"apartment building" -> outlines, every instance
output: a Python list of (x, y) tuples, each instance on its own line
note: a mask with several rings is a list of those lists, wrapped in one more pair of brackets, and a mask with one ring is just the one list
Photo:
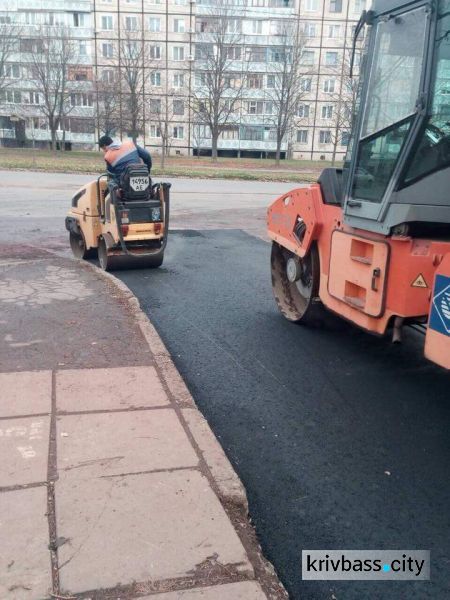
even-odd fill
[[(204, 84), (202, 71), (201, 46), (208, 42), (208, 22), (223, 8), (224, 0), (36, 0), (0, 0), (0, 21), (11, 19), (20, 23), (20, 38), (32, 39), (40, 23), (64, 23), (78, 42), (80, 51), (76, 63), (86, 65), (86, 82), (77, 81), (69, 100), (73, 105), (63, 124), (65, 142), (72, 148), (92, 146), (99, 132), (110, 131), (118, 135), (130, 135), (157, 153), (164, 146), (173, 154), (208, 154), (212, 150), (209, 127), (199, 125), (192, 110), (192, 98)], [(246, 76), (240, 99), (218, 142), (219, 155), (264, 157), (273, 156), (276, 148), (273, 105), (270, 92), (277, 69), (280, 42), (278, 35), (287, 21), (300, 24), (304, 46), (302, 64), (303, 90), (292, 127), (282, 143), (281, 155), (302, 159), (329, 159), (335, 154), (339, 159), (345, 153), (348, 140), (348, 126), (337, 119), (347, 83), (348, 59), (354, 28), (366, 4), (365, 0), (225, 0), (235, 47), (230, 51), (236, 60), (229, 70), (240, 70), (245, 61)], [(0, 96), (0, 139), (17, 138), (18, 125), (14, 118), (25, 119), (25, 139), (43, 142), (50, 137), (38, 104), (29, 104), (39, 101), (27, 62), (26, 43), (9, 61), (10, 83)]]
[[(277, 62), (283, 51), (280, 40), (283, 24), (297, 22), (301, 30), (303, 89), (293, 125), (282, 144), (281, 155), (301, 159), (331, 159), (334, 153), (339, 159), (344, 155), (349, 137), (349, 120), (341, 119), (343, 106), (349, 111), (353, 93), (347, 90), (349, 57), (355, 26), (366, 4), (365, 0), (229, 0), (226, 7), (232, 6), (234, 19), (233, 32), (240, 32), (239, 44), (243, 47), (235, 50), (236, 57), (248, 61), (244, 68), (248, 75), (236, 112), (229, 120), (229, 125), (219, 138), (219, 155), (264, 157), (273, 156), (276, 149), (275, 109), (270, 92), (278, 73)], [(197, 0), (196, 15), (196, 44), (207, 43), (208, 37), (206, 24), (217, 9), (217, 0)], [(211, 146), (207, 131), (194, 137), (193, 149), (196, 153), (195, 140), (201, 138), (201, 152), (207, 151)], [(201, 85), (201, 65), (197, 65), (194, 85)]]
[(65, 76), (68, 80), (64, 89), (65, 105), (63, 117), (57, 125), (56, 138), (58, 147), (64, 144), (66, 148), (91, 148), (94, 142), (94, 105), (91, 87), (93, 72), (91, 56), (92, 26), (91, 0), (0, 0), (0, 32), (5, 35), (13, 35), (15, 39), (13, 47), (9, 47), (4, 55), (5, 59), (1, 76), (0, 97), (0, 142), (4, 145), (32, 145), (38, 147), (48, 147), (51, 135), (45, 102), (45, 91), (36, 74), (37, 65), (36, 56), (48, 51), (49, 47), (69, 39), (71, 48), (65, 55), (68, 64), (55, 66), (53, 76), (49, 70), (47, 82), (50, 87), (55, 85), (49, 80)]
[[(105, 132), (105, 121), (102, 117), (102, 96), (108, 96), (109, 89), (116, 88), (117, 100), (114, 109), (116, 116), (112, 120), (122, 132), (132, 136), (134, 127), (130, 120), (131, 113), (136, 112), (140, 114), (135, 132), (139, 142), (160, 153), (163, 144), (170, 153), (188, 154), (191, 148), (189, 101), (192, 77), (193, 59), (193, 35), (195, 24), (194, 3), (187, 0), (94, 0), (92, 6), (94, 18), (94, 51), (93, 62), (100, 93), (96, 93), (97, 112), (97, 129)], [(133, 77), (134, 70), (140, 70), (137, 81)]]

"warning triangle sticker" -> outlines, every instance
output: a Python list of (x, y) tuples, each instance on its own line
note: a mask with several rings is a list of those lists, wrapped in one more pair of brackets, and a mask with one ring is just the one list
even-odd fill
[(419, 274), (416, 279), (415, 279), (411, 285), (411, 287), (422, 288), (428, 288), (428, 286), (423, 275), (421, 274)]

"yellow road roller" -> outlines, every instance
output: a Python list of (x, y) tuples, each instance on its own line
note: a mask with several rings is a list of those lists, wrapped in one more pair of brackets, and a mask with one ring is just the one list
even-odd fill
[(86, 185), (76, 192), (72, 199), (71, 207), (65, 221), (66, 228), (69, 232), (70, 245), (74, 256), (80, 259), (94, 258), (97, 254), (101, 268), (106, 271), (119, 269), (138, 268), (156, 268), (162, 265), (167, 241), (169, 227), (170, 193), (171, 183), (153, 183), (144, 164), (130, 164), (120, 178), (120, 183), (113, 182), (106, 173)]

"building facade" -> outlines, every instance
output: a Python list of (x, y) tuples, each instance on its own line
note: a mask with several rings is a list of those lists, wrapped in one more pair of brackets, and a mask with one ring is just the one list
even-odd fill
[[(198, 125), (192, 100), (204, 83), (200, 48), (208, 42), (208, 25), (226, 4), (233, 49), (229, 48), (238, 70), (245, 63), (246, 74), (239, 100), (218, 141), (219, 155), (264, 157), (273, 156), (276, 148), (273, 105), (270, 92), (278, 66), (281, 31), (285, 23), (298, 23), (303, 40), (302, 77), (302, 93), (292, 124), (281, 145), (282, 157), (317, 160), (343, 157), (348, 141), (349, 121), (342, 118), (343, 104), (347, 113), (350, 100), (348, 66), (354, 28), (366, 4), (366, 0), (77, 0), (37, 0), (31, 4), (25, 0), (0, 0), (0, 22), (18, 22), (20, 41), (16, 52), (8, 58), (7, 84), (0, 95), (0, 137), (4, 143), (17, 137), (17, 119), (25, 124), (24, 137), (29, 141), (42, 143), (49, 138), (36, 84), (33, 80), (28, 51), (40, 25), (63, 24), (77, 42), (79, 50), (76, 60), (78, 76), (68, 97), (70, 109), (60, 126), (60, 138), (64, 129), (64, 142), (73, 148), (92, 146), (98, 134), (107, 130), (117, 135), (130, 135), (157, 153), (164, 147), (172, 154), (208, 154), (211, 150), (211, 136), (206, 125)], [(83, 64), (86, 68), (84, 77), (80, 69)]]
[[(56, 136), (58, 148), (63, 144), (68, 148), (91, 148), (94, 142), (94, 106), (91, 86), (93, 71), (91, 55), (92, 33), (91, 0), (36, 0), (31, 3), (26, 0), (0, 0), (0, 34), (4, 35), (0, 43), (0, 60), (2, 72), (0, 76), (0, 140), (3, 145), (32, 145), (38, 147), (48, 147), (50, 136), (48, 110), (53, 108), (45, 99), (46, 93), (50, 94), (59, 86), (61, 98), (64, 102), (64, 108), (60, 111), (63, 116), (57, 124)], [(65, 59), (52, 66), (47, 61), (48, 55), (56, 52)], [(5, 37), (14, 36), (14, 44), (6, 46)], [(66, 53), (59, 53), (58, 44), (66, 45)], [(70, 50), (68, 50), (66, 40), (70, 40)]]

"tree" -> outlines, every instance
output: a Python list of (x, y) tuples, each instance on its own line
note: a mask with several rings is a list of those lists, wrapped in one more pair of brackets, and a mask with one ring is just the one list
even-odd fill
[(9, 62), (17, 46), (18, 40), (20, 33), (19, 27), (14, 23), (1, 23), (0, 26), (0, 93), (2, 93), (11, 83), (10, 75), (11, 77)]
[(178, 117), (183, 116), (185, 111), (187, 98), (178, 94), (175, 90), (170, 90), (164, 96), (156, 98), (150, 98), (150, 103), (149, 110), (151, 123), (155, 126), (158, 136), (161, 140), (161, 168), (164, 169), (165, 165), (165, 158), (169, 156), (171, 144), (174, 137), (174, 122)]
[[(117, 92), (117, 78), (113, 77), (111, 81), (103, 77), (95, 81), (95, 86), (97, 121), (97, 126), (101, 134), (112, 136), (120, 129), (120, 104)], [(113, 73), (114, 71), (109, 71)]]
[(305, 70), (303, 64), (305, 45), (305, 37), (297, 21), (292, 23), (280, 22), (280, 28), (277, 37), (277, 44), (271, 47), (272, 56), (271, 75), (271, 84), (267, 91), (267, 96), (272, 103), (272, 109), (273, 117), (270, 119), (276, 131), (276, 162), (279, 166), (282, 143), (290, 137), (294, 124), (294, 119), (297, 113), (299, 104), (305, 94), (304, 83)]
[(32, 77), (36, 82), (36, 88), (42, 99), (40, 110), (46, 118), (50, 130), (52, 151), (57, 149), (57, 131), (60, 126), (65, 127), (65, 118), (71, 111), (76, 101), (74, 96), (77, 86), (72, 80), (77, 69), (78, 48), (67, 27), (41, 26), (37, 38), (33, 39), (22, 40), (26, 45), (26, 50), (29, 54), (32, 71)]
[(121, 110), (121, 131), (125, 130), (135, 143), (137, 139), (144, 131), (145, 119), (145, 91), (151, 74), (154, 69), (151, 68), (152, 61), (149, 55), (149, 47), (142, 38), (142, 32), (137, 30), (129, 30), (124, 24), (123, 29), (123, 36), (119, 43), (118, 65), (122, 103)]
[(204, 17), (198, 21), (202, 35), (201, 41), (196, 45), (196, 82), (193, 88), (191, 98), (191, 106), (194, 122), (209, 127), (211, 133), (212, 151), (212, 160), (217, 162), (218, 150), (218, 140), (221, 133), (232, 119), (238, 102), (241, 97), (246, 78), (246, 63), (243, 55), (241, 27), (242, 21), (236, 18), (235, 12), (230, 12), (225, 0), (218, 0), (213, 9)]
[(332, 165), (335, 166), (338, 145), (342, 143), (342, 138), (345, 134), (349, 135), (352, 129), (355, 105), (357, 100), (358, 88), (359, 83), (357, 74), (353, 73), (351, 78), (351, 68), (349, 55), (345, 54), (336, 74), (339, 82), (337, 92), (329, 98), (334, 102), (331, 105), (333, 113), (331, 117), (332, 122), (332, 126), (330, 130), (331, 142), (333, 146), (332, 161)]

